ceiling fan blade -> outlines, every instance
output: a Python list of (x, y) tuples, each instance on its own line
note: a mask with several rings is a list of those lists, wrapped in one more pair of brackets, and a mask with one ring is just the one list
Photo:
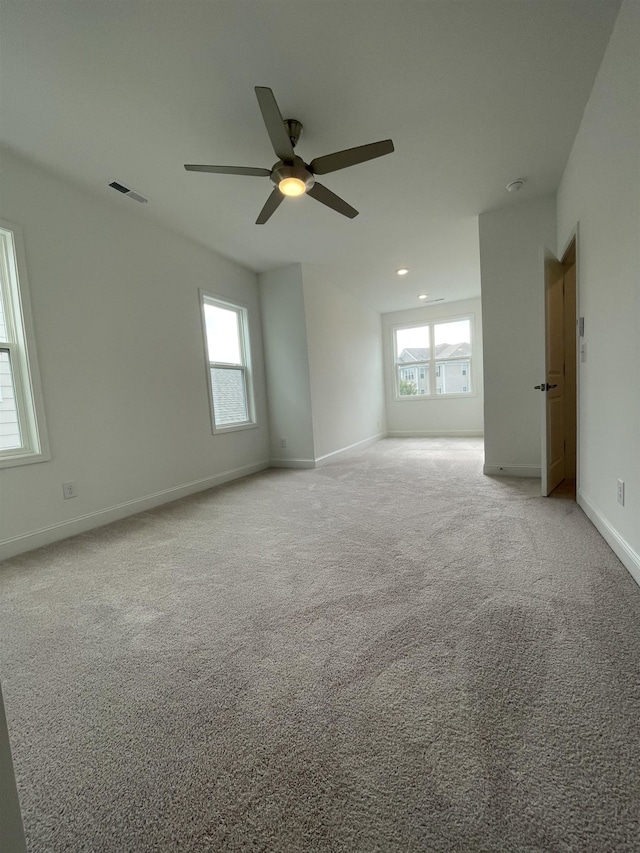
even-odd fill
[(349, 218), (354, 218), (359, 212), (338, 196), (324, 186), (316, 182), (311, 189), (307, 190), (307, 195), (324, 204), (334, 210)]
[(188, 171), (216, 173), (221, 174), (243, 175), (254, 176), (270, 176), (270, 170), (262, 168), (226, 166), (205, 165), (189, 164), (185, 164), (184, 168)]
[(265, 224), (278, 207), (283, 200), (284, 197), (277, 187), (275, 188), (269, 196), (256, 221), (256, 224)]
[(340, 151), (314, 159), (309, 165), (311, 171), (315, 174), (322, 175), (361, 163), (394, 152), (393, 140), (389, 139)]
[(271, 88), (265, 87), (255, 87), (255, 91), (262, 114), (264, 122), (274, 150), (279, 159), (285, 161), (293, 161), (295, 157), (294, 150), (283, 119)]

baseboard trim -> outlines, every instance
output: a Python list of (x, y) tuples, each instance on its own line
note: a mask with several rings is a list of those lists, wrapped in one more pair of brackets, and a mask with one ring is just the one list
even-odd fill
[(593, 505), (582, 492), (578, 490), (577, 503), (634, 579), (640, 587), (640, 556), (618, 532), (613, 526)]
[(483, 467), (483, 474), (490, 476), (508, 476), (512, 477), (541, 478), (541, 468), (538, 466), (512, 465), (507, 465), (485, 464)]
[(269, 461), (265, 460), (260, 462), (228, 470), (221, 473), (157, 492), (146, 496), (128, 501), (24, 534), (0, 541), (0, 561), (70, 537), (179, 499), (261, 471), (269, 467)]
[(270, 467), (278, 468), (299, 469), (304, 469), (315, 468), (316, 464), (314, 459), (306, 458), (281, 459), (273, 458), (270, 461)]
[(270, 463), (271, 467), (296, 469), (313, 468), (320, 467), (330, 461), (332, 461), (356, 451), (372, 445), (387, 435), (386, 433), (380, 433), (355, 443), (315, 458), (299, 458), (285, 459), (271, 458)]
[(480, 438), (484, 436), (483, 430), (444, 430), (422, 431), (407, 431), (391, 430), (386, 435), (391, 438), (399, 438), (424, 437), (429, 438), (450, 437), (473, 438)]
[(316, 468), (349, 454), (357, 450), (361, 450), (376, 443), (387, 435), (385, 433), (380, 433), (357, 442), (316, 458), (315, 462)]

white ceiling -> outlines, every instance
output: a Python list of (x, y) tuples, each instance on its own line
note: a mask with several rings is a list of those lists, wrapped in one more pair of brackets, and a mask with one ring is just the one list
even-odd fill
[[(320, 265), (327, 276), (383, 312), (417, 306), (417, 293), (453, 300), (480, 294), (477, 215), (485, 210), (555, 192), (617, 14), (619, 0), (195, 0), (1, 1), (0, 6), (0, 141), (101, 194), (111, 202), (156, 219), (258, 272), (298, 261)], [(307, 197), (285, 201), (265, 226), (253, 224), (272, 187), (268, 178), (186, 173), (184, 162), (271, 167), (275, 160), (254, 93), (254, 85), (272, 87), (284, 117), (298, 119), (305, 127), (296, 152), (306, 160), (342, 149), (392, 137), (394, 154), (322, 177), (322, 182), (361, 212), (351, 221)], [(148, 205), (140, 206), (105, 186), (114, 178), (150, 198)], [(521, 176), (528, 180), (517, 197), (506, 193), (505, 184)], [(393, 271), (405, 264), (412, 272), (402, 280)]]

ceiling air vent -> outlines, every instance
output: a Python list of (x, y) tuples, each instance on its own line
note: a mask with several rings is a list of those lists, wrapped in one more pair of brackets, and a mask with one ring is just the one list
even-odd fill
[(137, 192), (127, 187), (116, 181), (109, 182), (109, 186), (113, 188), (119, 192), (140, 203), (144, 203), (148, 202), (148, 199)]

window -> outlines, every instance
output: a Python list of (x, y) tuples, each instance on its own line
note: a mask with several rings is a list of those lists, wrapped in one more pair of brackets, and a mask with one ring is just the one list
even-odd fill
[(49, 460), (48, 447), (31, 319), (28, 289), (20, 235), (18, 229), (6, 222), (0, 222), (0, 468)]
[(255, 426), (253, 394), (251, 377), (247, 309), (202, 293), (202, 306), (205, 335), (213, 432), (227, 431)]
[[(396, 398), (408, 399), (413, 398), (470, 394), (472, 387), (470, 382), (472, 353), (471, 336), (472, 316), (463, 317), (425, 324), (397, 327), (393, 329), (396, 385)], [(416, 367), (408, 371), (405, 366), (408, 361)]]
[[(394, 336), (396, 352), (396, 374), (397, 396), (406, 397), (414, 397), (429, 393), (429, 383), (428, 368), (430, 330), (428, 326), (419, 326), (421, 327), (398, 328), (394, 330)], [(416, 366), (409, 369), (403, 366), (408, 362)], [(417, 342), (421, 346), (413, 346)]]

